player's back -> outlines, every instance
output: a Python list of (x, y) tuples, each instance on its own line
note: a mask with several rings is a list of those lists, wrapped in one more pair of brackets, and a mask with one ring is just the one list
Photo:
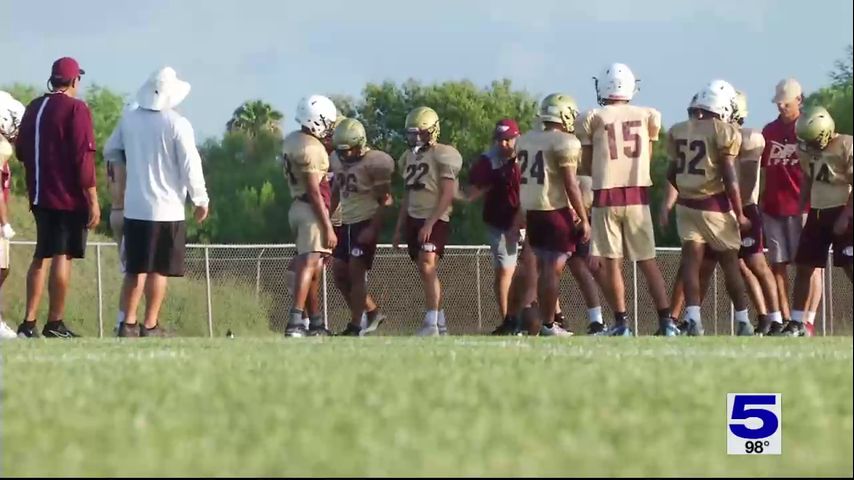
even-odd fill
[(520, 197), (522, 208), (526, 210), (556, 210), (568, 207), (569, 203), (566, 193), (561, 167), (576, 169), (580, 158), (581, 144), (574, 135), (558, 130), (529, 131), (518, 139), (516, 145), (517, 160), (520, 166), (521, 174)]
[(661, 114), (652, 108), (627, 104), (612, 104), (588, 112), (580, 118), (576, 130), (583, 146), (591, 145), (593, 150), (592, 167), (593, 190), (629, 187), (647, 187), (652, 185), (650, 173), (651, 154), (650, 142), (658, 139), (661, 126)]
[(671, 158), (676, 161), (676, 186), (681, 198), (701, 199), (722, 193), (725, 189), (721, 173), (720, 162), (723, 155), (738, 156), (741, 144), (741, 135), (737, 127), (715, 118), (693, 119), (673, 125), (668, 134), (668, 152)]
[(282, 148), (285, 173), (291, 193), (292, 198), (299, 198), (304, 199), (307, 191), (305, 173), (319, 173), (324, 174), (321, 185), (326, 185), (328, 191), (328, 182), (325, 176), (329, 169), (329, 157), (323, 144), (314, 136), (298, 130), (291, 133), (285, 137)]
[[(408, 213), (412, 218), (425, 219), (430, 217), (439, 200), (441, 179), (448, 179), (456, 180), (462, 165), (462, 158), (459, 152), (452, 146), (441, 144), (433, 144), (426, 148), (422, 148), (416, 153), (411, 150), (407, 150), (400, 159), (400, 166), (404, 179), (404, 184), (408, 201)], [(451, 205), (442, 215), (441, 220), (448, 221), (452, 210)]]

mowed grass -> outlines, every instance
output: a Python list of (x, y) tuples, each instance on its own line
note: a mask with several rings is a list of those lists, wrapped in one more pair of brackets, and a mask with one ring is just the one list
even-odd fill
[[(101, 476), (292, 476), (296, 475), (357, 476), (678, 476), (852, 476), (852, 338), (773, 339), (703, 338), (572, 339), (455, 337), (431, 339), (378, 337), (361, 339), (217, 339), (18, 341), (2, 343), (2, 476), (96, 475)], [(728, 392), (778, 392), (783, 394), (783, 454), (779, 456), (726, 456), (725, 398)]]

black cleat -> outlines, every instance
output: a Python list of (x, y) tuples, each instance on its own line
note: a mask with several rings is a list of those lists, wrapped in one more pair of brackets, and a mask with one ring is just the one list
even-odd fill
[(334, 333), (332, 332), (324, 326), (312, 327), (310, 326), (308, 330), (308, 335), (313, 337), (318, 336), (334, 336)]
[(587, 333), (588, 336), (601, 336), (606, 335), (608, 330), (604, 323), (596, 322), (592, 322), (588, 324)]
[(141, 337), (162, 338), (166, 338), (171, 336), (168, 331), (164, 329), (158, 324), (153, 327), (154, 328), (149, 328), (142, 326), (139, 331), (139, 336)]
[(67, 328), (62, 320), (54, 322), (48, 322), (44, 327), (41, 334), (46, 338), (75, 338), (79, 336)]
[(121, 338), (136, 338), (140, 337), (140, 329), (138, 324), (126, 324), (125, 322), (121, 322), (120, 326), (116, 335)]
[(304, 337), (308, 336), (308, 332), (303, 324), (299, 324), (295, 325), (288, 325), (284, 333), (285, 337)]
[(783, 323), (771, 322), (769, 329), (765, 335), (766, 336), (783, 336)]
[(509, 316), (491, 332), (491, 335), (502, 336), (515, 335), (518, 329), (517, 330), (516, 322), (511, 320)]
[(806, 336), (806, 328), (802, 322), (789, 321), (783, 328), (781, 332), (782, 336), (801, 337)]
[(40, 336), (36, 327), (35, 321), (28, 325), (28, 322), (23, 322), (18, 326), (17, 332), (18, 338), (39, 338)]
[(758, 336), (768, 336), (771, 330), (773, 322), (766, 316), (760, 316), (759, 321), (755, 330), (754, 334)]
[(352, 325), (351, 323), (348, 323), (345, 329), (338, 334), (338, 336), (356, 336), (354, 337), (362, 336), (362, 330), (360, 327)]

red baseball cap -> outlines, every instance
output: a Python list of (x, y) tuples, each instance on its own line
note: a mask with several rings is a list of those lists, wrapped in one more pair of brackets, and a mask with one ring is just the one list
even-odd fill
[(520, 130), (514, 119), (503, 119), (498, 121), (495, 127), (494, 134), (494, 139), (499, 140), (508, 140), (516, 137), (520, 135)]
[(65, 81), (72, 80), (86, 73), (81, 69), (77, 61), (70, 57), (62, 57), (54, 62), (52, 68), (51, 79)]

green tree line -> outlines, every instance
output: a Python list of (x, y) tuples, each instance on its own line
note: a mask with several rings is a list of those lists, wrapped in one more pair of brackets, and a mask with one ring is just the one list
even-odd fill
[[(211, 218), (201, 226), (188, 222), (188, 237), (191, 242), (241, 243), (269, 243), (290, 242), (294, 239), (288, 225), (287, 214), (291, 199), (282, 171), (280, 149), (284, 115), (262, 100), (252, 99), (237, 107), (230, 119), (224, 119), (224, 132), (221, 137), (207, 139), (199, 145), (212, 204)], [(358, 98), (331, 95), (343, 116), (359, 118), (366, 126), (369, 144), (398, 158), (405, 149), (402, 127), (408, 110), (422, 104), (433, 107), (441, 118), (441, 142), (453, 145), (462, 153), (465, 163), (460, 182), (466, 183), (468, 166), (488, 147), (494, 122), (503, 117), (516, 118), (523, 131), (531, 127), (539, 98), (525, 91), (514, 88), (510, 80), (503, 79), (481, 88), (467, 80), (425, 84), (416, 81), (368, 83)], [(829, 84), (806, 97), (807, 105), (823, 105), (832, 113), (840, 133), (852, 134), (852, 48), (849, 44), (843, 58), (837, 61), (829, 76)], [(97, 145), (103, 147), (121, 115), (125, 101), (124, 96), (105, 87), (95, 85), (87, 89), (84, 99), (92, 109)], [(450, 242), (460, 244), (479, 244), (485, 241), (485, 229), (480, 218), (481, 205), (455, 204)], [(663, 196), (667, 163), (663, 142), (657, 142), (653, 154), (653, 207), (656, 212)], [(38, 89), (27, 85), (15, 84), (2, 88), (26, 104), (41, 93)], [(111, 204), (106, 186), (102, 153), (97, 153), (98, 181), (102, 207), (106, 212)], [(659, 246), (679, 245), (673, 221), (666, 231), (655, 230)], [(13, 191), (23, 196), (26, 188), (20, 163), (13, 160)], [(389, 241), (395, 217), (390, 212), (381, 241)], [(397, 175), (392, 188), (398, 200), (402, 194), (402, 179)], [(105, 233), (109, 229), (104, 221), (101, 228)]]

